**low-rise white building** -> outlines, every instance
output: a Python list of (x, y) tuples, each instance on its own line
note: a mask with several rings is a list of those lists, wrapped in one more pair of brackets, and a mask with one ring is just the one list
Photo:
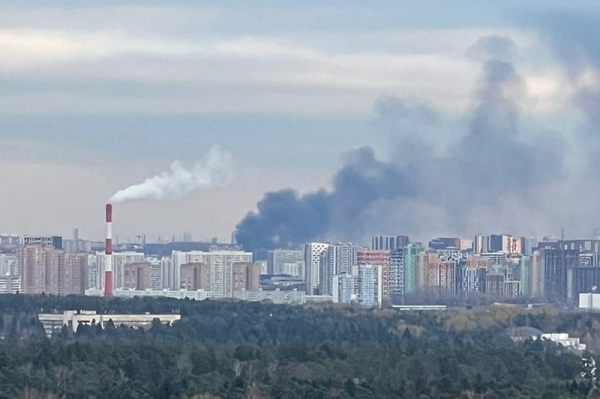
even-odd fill
[(296, 290), (288, 291), (282, 291), (278, 290), (272, 291), (264, 291), (261, 290), (257, 291), (234, 291), (234, 298), (245, 301), (268, 301), (277, 304), (302, 304), (306, 302), (306, 297), (305, 292)]
[(579, 296), (579, 308), (584, 310), (595, 311), (600, 311), (600, 293), (581, 293)]
[(77, 311), (71, 310), (55, 314), (51, 313), (43, 314), (39, 314), (38, 318), (43, 325), (47, 335), (50, 336), (54, 333), (60, 331), (64, 325), (76, 332), (80, 324), (90, 325), (94, 323), (103, 327), (111, 320), (117, 327), (121, 325), (131, 326), (140, 328), (149, 327), (156, 318), (162, 323), (169, 325), (181, 319), (180, 314), (98, 314), (94, 311)]
[[(543, 340), (546, 340), (554, 342), (568, 348), (571, 348), (580, 351), (586, 351), (586, 345), (581, 343), (579, 338), (570, 337), (568, 333), (551, 333), (549, 334), (543, 334), (539, 337)], [(533, 339), (539, 339), (536, 335)]]
[(15, 294), (21, 291), (21, 280), (20, 276), (10, 275), (4, 275), (0, 277), (0, 294)]
[[(230, 298), (245, 301), (268, 301), (277, 304), (293, 304), (300, 305), (312, 300), (317, 301), (332, 301), (332, 296), (307, 296), (305, 292), (296, 290), (284, 291), (281, 290), (267, 291), (260, 290), (256, 291), (243, 291), (234, 291)], [(116, 297), (130, 298), (139, 297), (162, 297), (178, 299), (189, 299), (199, 301), (210, 299), (224, 299), (219, 294), (212, 291), (198, 290), (194, 291), (182, 290), (177, 291), (173, 290), (137, 290), (115, 289), (112, 294)], [(104, 296), (103, 290), (86, 290), (84, 295), (93, 296)]]

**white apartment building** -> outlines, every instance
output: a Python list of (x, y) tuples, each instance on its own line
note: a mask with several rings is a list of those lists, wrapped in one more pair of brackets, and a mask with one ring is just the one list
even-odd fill
[(104, 281), (100, 279), (100, 272), (98, 268), (98, 256), (95, 254), (89, 254), (87, 258), (87, 269), (88, 267), (87, 280), (88, 278), (87, 287), (89, 289), (98, 289), (98, 290), (102, 289), (102, 281)]
[(12, 275), (2, 275), (0, 278), (0, 294), (15, 294), (21, 291), (21, 281), (20, 276)]
[(355, 282), (356, 278), (350, 274), (346, 274), (342, 275), (335, 275), (333, 278), (333, 290), (332, 294), (334, 303), (350, 304), (354, 300), (355, 296)]
[(304, 267), (305, 263), (304, 256), (304, 252), (301, 250), (274, 249), (268, 252), (267, 273), (265, 274), (276, 275), (286, 274), (295, 277), (301, 277), (304, 273)]
[(352, 274), (353, 268), (358, 266), (358, 253), (361, 248), (350, 243), (338, 243), (336, 244), (329, 245), (323, 257), (323, 263), (320, 288), (321, 293), (328, 295), (332, 295), (333, 291), (333, 276), (338, 275)]
[[(239, 300), (246, 301), (258, 301), (256, 302), (268, 301), (277, 304), (292, 304), (301, 305), (308, 301), (319, 302), (327, 302), (331, 297), (326, 298), (320, 297), (307, 297), (303, 291), (291, 290), (293, 291), (282, 291), (278, 290), (272, 291), (260, 291), (233, 291), (232, 297)], [(193, 291), (182, 290), (178, 291), (170, 290), (161, 290), (157, 291), (153, 290), (114, 290), (114, 297), (128, 298), (139, 297), (162, 297), (180, 299), (192, 299), (198, 301), (209, 299), (217, 298), (213, 292), (201, 290)], [(103, 296), (103, 290), (86, 290), (85, 295), (90, 296)]]
[(151, 290), (163, 290), (163, 267), (162, 260), (156, 257), (150, 257), (145, 260), (150, 263), (150, 270)]
[(269, 274), (268, 271), (268, 262), (263, 260), (259, 261), (255, 261), (255, 263), (259, 268), (260, 266), (260, 273), (261, 275), (265, 275)]
[(363, 307), (373, 307), (377, 306), (381, 307), (383, 302), (383, 267), (372, 265), (359, 265), (358, 286), (358, 300)]
[(18, 275), (18, 267), (17, 256), (12, 254), (0, 254), (0, 276), (14, 275)]
[(302, 261), (302, 264), (294, 263), (287, 263), (283, 264), (280, 270), (282, 272), (279, 274), (287, 275), (293, 277), (300, 277), (303, 275), (304, 265), (304, 261)]
[(313, 242), (305, 245), (304, 257), (305, 267), (305, 271), (306, 291), (307, 295), (313, 295), (318, 290), (321, 279), (321, 271), (323, 260), (323, 256), (329, 245), (324, 243), (319, 243)]
[(174, 278), (173, 273), (174, 275), (173, 258), (171, 257), (162, 257), (160, 261), (161, 265), (162, 287), (164, 289), (174, 289), (177, 287), (178, 290), (178, 285), (176, 286), (173, 285)]

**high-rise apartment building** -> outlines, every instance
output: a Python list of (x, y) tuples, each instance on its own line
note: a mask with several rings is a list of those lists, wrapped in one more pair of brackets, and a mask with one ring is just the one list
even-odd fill
[(161, 290), (168, 287), (163, 286), (163, 264), (160, 258), (154, 257), (150, 257), (145, 260), (150, 263), (150, 270), (151, 290)]
[[(262, 275), (268, 275), (268, 262), (265, 260), (258, 260), (254, 262), (259, 268), (261, 276)], [(291, 276), (293, 274), (297, 276), (300, 276), (300, 272), (301, 268), (299, 267), (293, 267), (292, 265), (290, 272), (292, 273), (286, 273)]]
[(300, 277), (305, 275), (304, 271), (305, 267), (304, 260), (304, 252), (301, 250), (274, 249), (268, 252), (267, 274), (272, 275), (288, 275), (294, 277)]
[(511, 236), (511, 235), (502, 234), (500, 235), (476, 236), (473, 243), (474, 254), (491, 253), (501, 253), (509, 255), (517, 255), (522, 254), (522, 239)]
[(33, 236), (25, 235), (20, 237), (20, 241), (19, 244), (24, 246), (28, 246), (37, 245), (44, 247), (50, 247), (56, 249), (63, 249), (62, 240), (62, 236)]
[[(38, 244), (26, 245), (20, 245), (18, 246), (17, 255), (18, 268), (21, 274), (21, 292), (25, 294), (39, 294), (44, 293), (54, 295), (64, 295), (72, 293), (73, 287), (72, 279), (75, 278), (76, 282), (81, 283), (82, 276), (82, 272), (75, 267), (70, 262), (67, 268), (66, 259), (66, 255), (64, 250)], [(78, 288), (75, 293), (79, 293)]]
[(180, 287), (181, 277), (181, 266), (185, 264), (194, 263), (202, 263), (206, 264), (210, 267), (206, 261), (205, 256), (206, 252), (202, 251), (173, 251), (171, 256), (171, 260), (170, 265), (171, 269), (169, 273), (170, 277), (169, 288), (177, 291)]
[(337, 243), (328, 246), (326, 250), (324, 251), (322, 259), (323, 263), (321, 271), (320, 288), (320, 293), (327, 295), (332, 295), (333, 291), (333, 276), (347, 274), (352, 274), (353, 268), (358, 266), (358, 253), (361, 248), (350, 243)]
[(529, 257), (529, 288), (530, 292), (529, 295), (533, 298), (542, 298), (544, 295), (544, 272), (543, 267), (540, 256), (540, 252), (538, 250), (534, 250)]
[(417, 291), (418, 283), (418, 266), (419, 268), (418, 255), (421, 253), (425, 251), (425, 250), (421, 245), (417, 244), (408, 244), (405, 249), (404, 256), (404, 294), (411, 294)]
[(98, 262), (98, 254), (87, 254), (87, 287), (88, 289), (101, 290), (103, 286), (102, 287), (102, 282), (100, 278), (100, 270)]
[(45, 293), (57, 295), (64, 293), (59, 289), (59, 281), (64, 280), (65, 266), (65, 254), (62, 248), (62, 238), (57, 236), (21, 236), (17, 250), (17, 258), (16, 267), (11, 266), (13, 272), (18, 272), (21, 276), (21, 292), (29, 294), (34, 294)]
[(199, 290), (210, 291), (210, 267), (206, 264), (198, 262), (194, 262), (181, 265), (180, 270), (180, 277), (181, 279), (180, 288), (189, 291), (194, 291)]
[(22, 278), (22, 285), (21, 292), (25, 294), (40, 294), (45, 292), (46, 286), (46, 248), (40, 245), (19, 245), (17, 253), (19, 268)]
[(333, 302), (335, 303), (350, 304), (355, 296), (355, 282), (357, 278), (349, 274), (342, 275), (335, 275), (333, 278)]
[(596, 291), (600, 285), (600, 267), (596, 266), (578, 266), (572, 270), (572, 288), (569, 297), (571, 299), (579, 298), (579, 294), (584, 293), (588, 293)]
[(140, 290), (144, 290), (151, 289), (151, 264), (145, 261), (143, 262), (126, 263), (123, 268), (123, 289)]
[(405, 269), (406, 261), (409, 256), (406, 245), (405, 247), (398, 248), (391, 252), (390, 268), (389, 275), (389, 295), (393, 304), (404, 304), (405, 287)]
[(88, 268), (88, 254), (84, 253), (66, 253), (65, 256), (64, 269), (64, 273), (60, 273), (59, 280), (59, 290), (60, 294), (69, 295), (69, 294), (84, 295), (88, 282), (87, 272)]
[(174, 251), (172, 256), (173, 260), (174, 276), (177, 276), (179, 283), (176, 285), (179, 287), (181, 283), (181, 265), (188, 263), (201, 263), (207, 265), (209, 269), (210, 283), (210, 290), (215, 297), (221, 297), (228, 298), (233, 297), (233, 265), (236, 263), (249, 263), (253, 262), (252, 253), (240, 251), (212, 251), (208, 252), (196, 251), (186, 252)]
[[(113, 281), (113, 287), (116, 289), (124, 288), (124, 280), (125, 266), (132, 263), (139, 263), (145, 261), (145, 254), (131, 251), (125, 251), (123, 252), (113, 252), (112, 257)], [(104, 287), (105, 269), (105, 262), (106, 256), (104, 252), (95, 253), (97, 258), (95, 267), (93, 267), (95, 273), (98, 273), (98, 275), (90, 279), (101, 282), (99, 287)], [(90, 267), (88, 272), (92, 273), (92, 267)]]
[(538, 242), (536, 238), (529, 238), (523, 237), (519, 240), (521, 240), (521, 250), (522, 254), (527, 256), (531, 255), (538, 244)]
[(454, 295), (457, 287), (456, 280), (456, 270), (457, 262), (450, 260), (441, 260), (438, 252), (425, 252), (422, 258), (423, 263), (422, 265), (423, 269), (424, 285), (425, 288), (435, 290), (440, 296), (447, 296)]
[(458, 249), (462, 251), (473, 251), (473, 240), (467, 239), (460, 239), (459, 243), (459, 247)]
[(305, 280), (306, 282), (306, 293), (310, 295), (319, 294), (319, 284), (321, 281), (321, 273), (324, 254), (329, 246), (329, 244), (312, 242), (305, 245), (304, 257), (306, 272)]
[(174, 272), (173, 261), (172, 257), (167, 257), (165, 256), (160, 259), (161, 269), (161, 278), (162, 276), (161, 283), (162, 289), (166, 289), (177, 290), (179, 289), (179, 282), (173, 286)]
[(233, 291), (258, 291), (260, 288), (260, 276), (261, 274), (260, 265), (253, 262), (239, 262), (233, 264), (232, 283), (233, 287)]
[(580, 253), (577, 266), (568, 271), (568, 281), (570, 284), (568, 291), (568, 298), (572, 300), (579, 298), (579, 294), (584, 293), (596, 292), (600, 286), (600, 253), (586, 250), (584, 251), (586, 252)]
[(570, 295), (570, 275), (572, 279), (572, 271), (578, 264), (580, 251), (576, 249), (562, 249), (564, 248), (555, 249), (545, 248), (540, 250), (540, 257), (542, 264), (544, 280), (543, 284), (544, 288), (544, 297), (551, 300), (556, 300), (565, 301), (569, 299)]
[(467, 266), (466, 262), (462, 262), (456, 266), (456, 272), (457, 276), (456, 279), (457, 291), (467, 296), (470, 293), (485, 293), (485, 284), (487, 272), (487, 268), (476, 268)]
[(372, 237), (371, 249), (376, 250), (382, 250), (393, 251), (399, 248), (405, 247), (409, 242), (409, 237), (405, 235), (400, 235), (396, 236), (380, 236)]
[(363, 265), (358, 267), (358, 275), (357, 279), (358, 291), (358, 302), (364, 307), (368, 307), (381, 306), (383, 302), (382, 272), (381, 267), (370, 265)]
[(429, 249), (436, 250), (450, 249), (451, 248), (456, 249), (460, 249), (461, 239), (457, 237), (441, 237), (433, 239), (429, 243)]
[(473, 253), (477, 255), (479, 255), (483, 253), (489, 253), (490, 251), (490, 247), (489, 236), (478, 235), (474, 237), (473, 246)]
[(366, 265), (372, 265), (381, 267), (382, 273), (382, 290), (383, 300), (390, 300), (390, 269), (391, 255), (390, 251), (382, 250), (370, 250), (364, 249), (359, 251), (357, 255), (359, 266)]
[(11, 275), (15, 276), (18, 275), (18, 264), (16, 255), (8, 254), (0, 254), (0, 275), (3, 276)]

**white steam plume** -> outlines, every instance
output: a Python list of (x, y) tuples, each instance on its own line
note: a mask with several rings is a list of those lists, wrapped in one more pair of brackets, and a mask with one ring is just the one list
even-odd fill
[(189, 170), (184, 167), (179, 161), (175, 161), (171, 166), (170, 170), (146, 179), (144, 182), (130, 186), (115, 193), (109, 201), (113, 203), (121, 203), (131, 201), (173, 199), (179, 198), (194, 191), (226, 186), (231, 180), (233, 173), (233, 160), (231, 154), (222, 150), (217, 146), (213, 146), (208, 153)]

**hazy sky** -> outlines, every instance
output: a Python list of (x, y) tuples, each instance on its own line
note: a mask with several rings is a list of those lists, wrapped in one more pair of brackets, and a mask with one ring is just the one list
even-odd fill
[[(265, 191), (289, 186), (305, 191), (328, 185), (345, 151), (369, 143), (385, 157), (391, 129), (375, 115), (374, 102), (383, 95), (410, 98), (428, 103), (443, 114), (442, 126), (422, 133), (438, 142), (441, 150), (460, 133), (480, 68), (465, 53), (482, 36), (497, 34), (512, 39), (518, 48), (515, 64), (527, 84), (523, 125), (534, 130), (557, 128), (566, 136), (578, 125), (581, 116), (568, 105), (572, 91), (567, 74), (552, 52), (545, 36), (531, 26), (538, 12), (556, 10), (563, 1), (505, 1), (501, 2), (343, 1), (222, 1), (215, 5), (198, 1), (0, 1), (0, 233), (69, 233), (78, 226), (82, 237), (102, 238), (103, 203), (117, 190), (163, 170), (177, 159), (188, 165), (217, 143), (234, 155), (237, 173), (228, 188), (192, 194), (180, 200), (119, 205), (115, 210), (115, 234), (125, 237), (145, 232), (152, 237), (190, 232), (195, 237), (228, 237), (238, 221), (253, 208)], [(596, 1), (577, 1), (578, 7), (596, 8)]]

